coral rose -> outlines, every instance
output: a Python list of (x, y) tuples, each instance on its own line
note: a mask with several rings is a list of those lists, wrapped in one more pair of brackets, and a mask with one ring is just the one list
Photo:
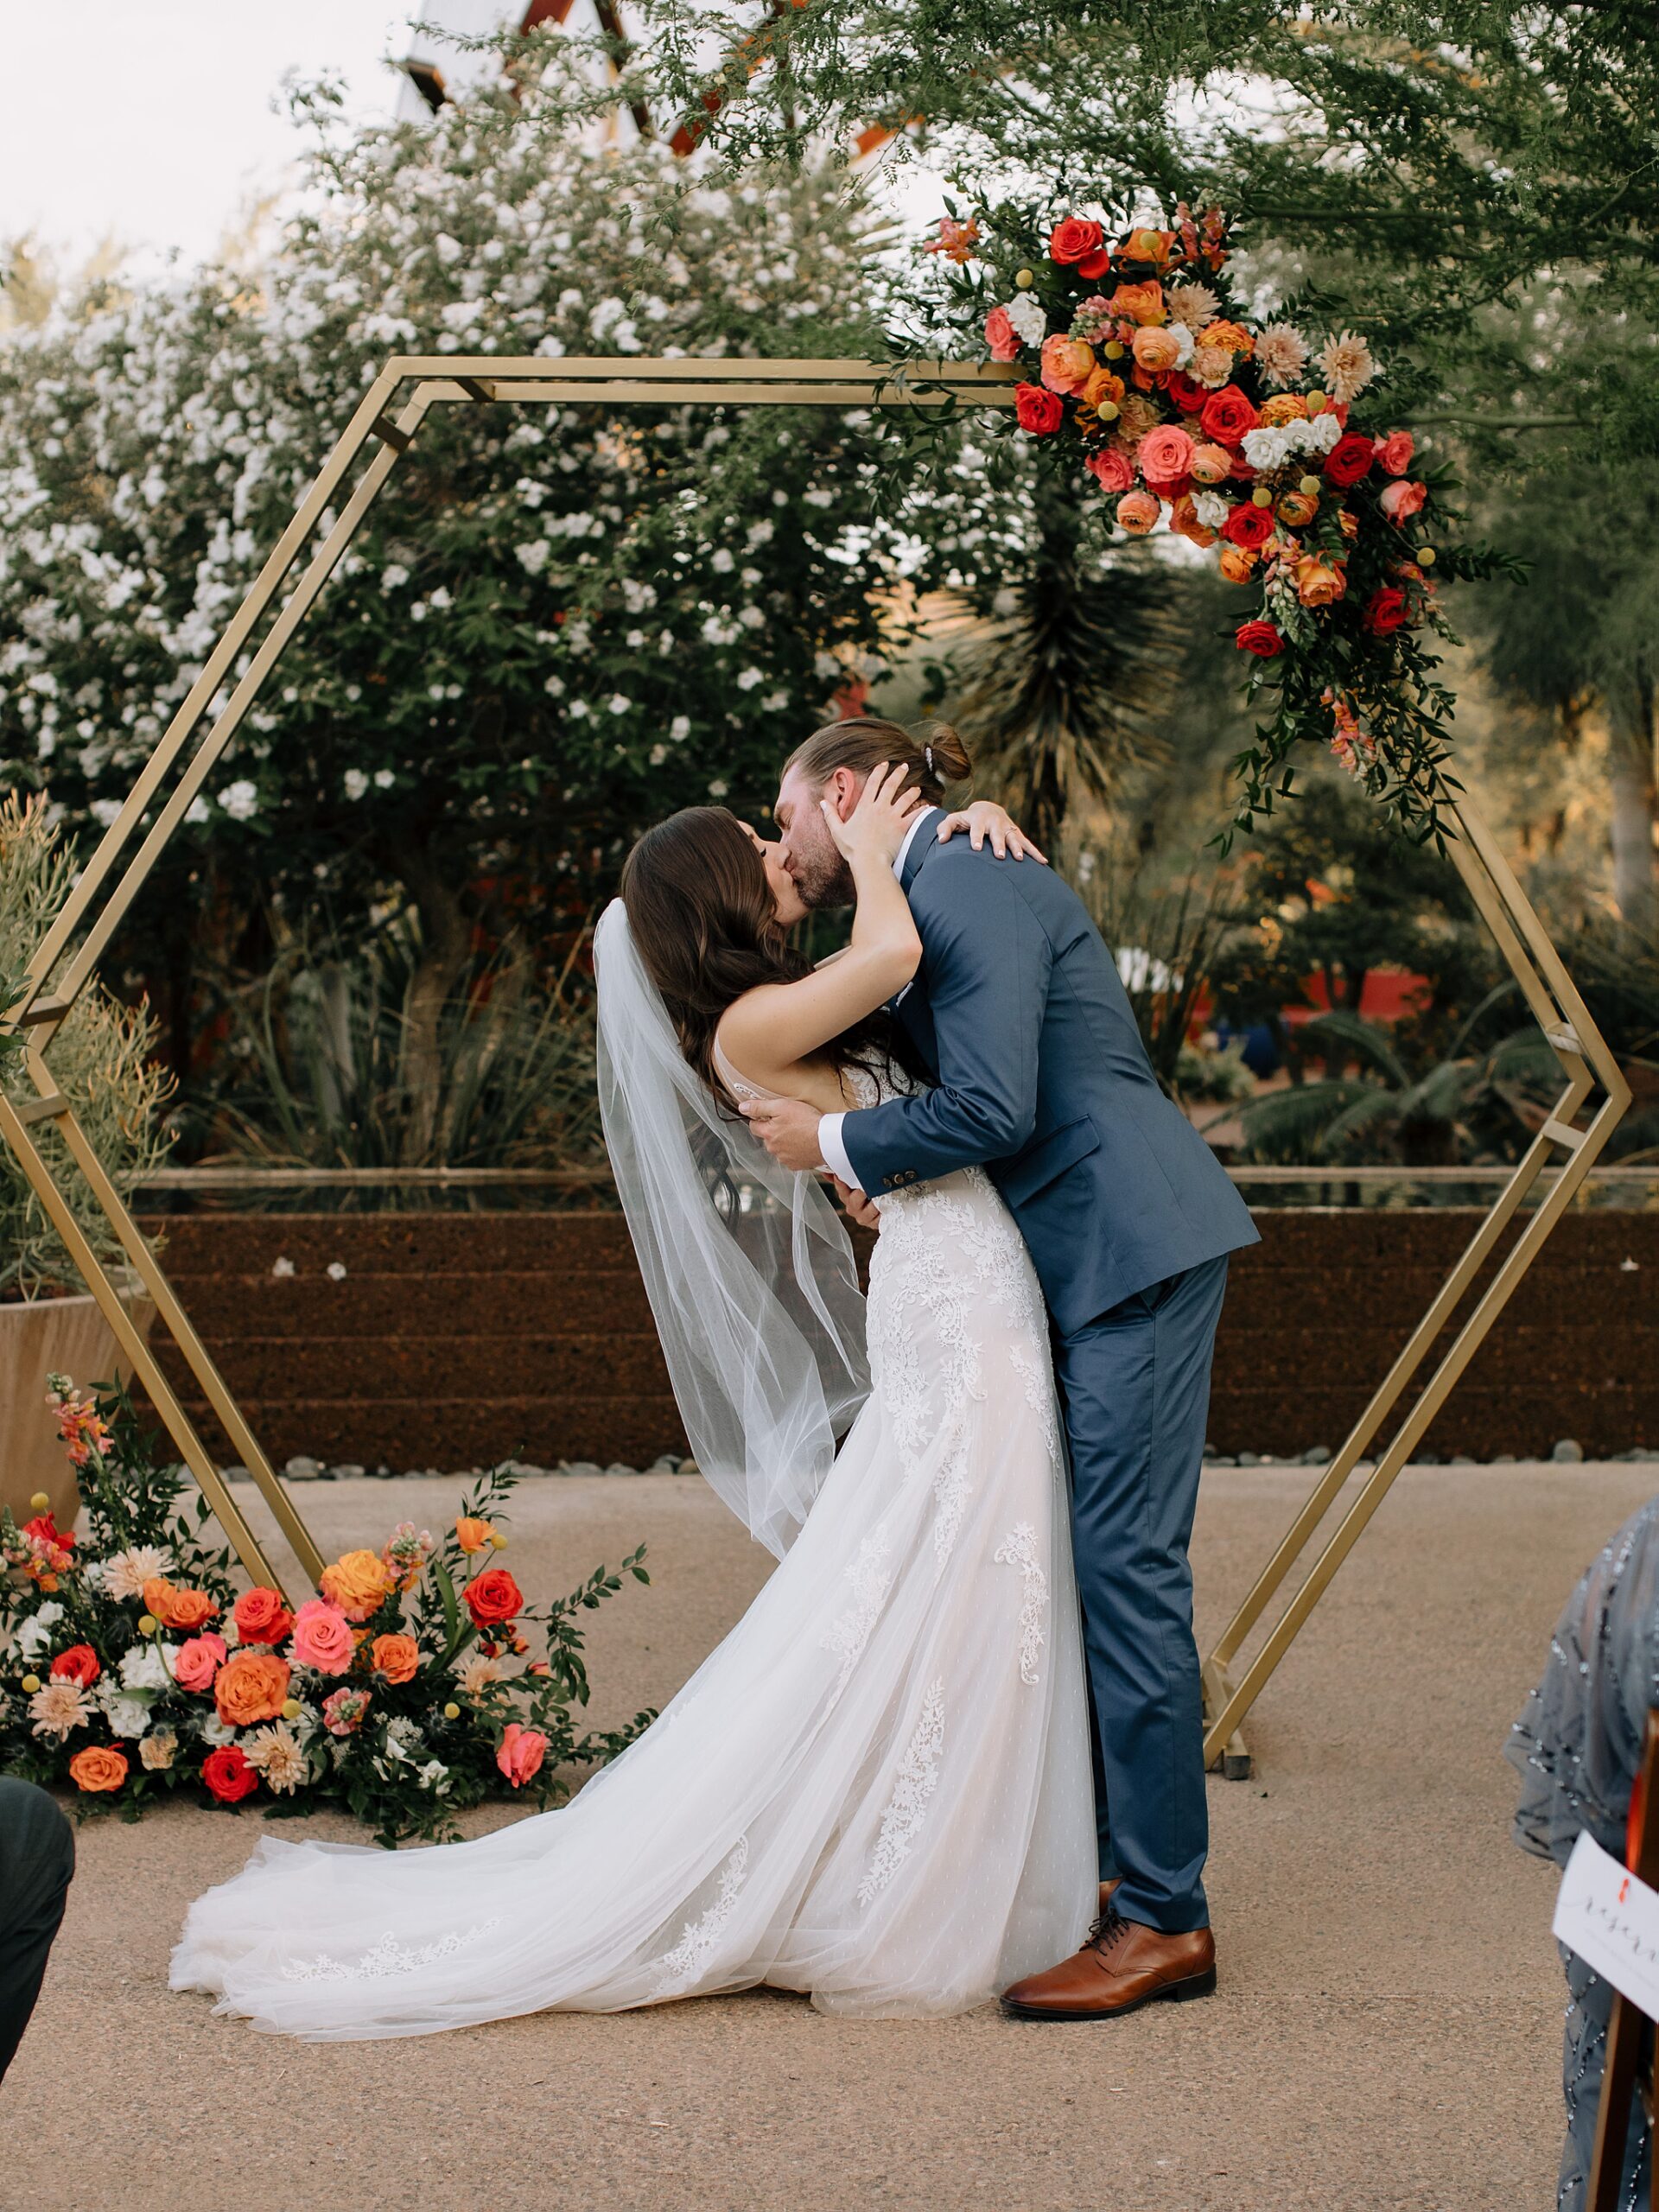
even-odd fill
[(257, 1789), (260, 1777), (239, 1746), (232, 1745), (216, 1747), (202, 1763), (201, 1778), (213, 1797), (221, 1803), (234, 1804)]
[(154, 1577), (143, 1582), (143, 1597), (145, 1609), (166, 1627), (191, 1633), (203, 1627), (220, 1609), (207, 1593), (195, 1588), (176, 1586), (164, 1578)]
[(1318, 608), (1343, 597), (1346, 588), (1345, 574), (1340, 565), (1313, 556), (1302, 557), (1295, 565), (1298, 596), (1301, 605)]
[(1135, 479), (1133, 467), (1126, 456), (1116, 448), (1090, 454), (1084, 465), (1108, 493), (1127, 493), (1133, 486)]
[(1154, 374), (1173, 371), (1180, 361), (1184, 349), (1182, 340), (1175, 330), (1166, 326), (1146, 326), (1137, 329), (1132, 341), (1131, 349), (1135, 360), (1142, 370)]
[(111, 1792), (122, 1788), (129, 1771), (129, 1762), (124, 1753), (112, 1746), (90, 1745), (79, 1751), (69, 1762), (69, 1775), (81, 1791), (87, 1793)]
[(102, 1672), (101, 1665), (92, 1647), (84, 1643), (67, 1648), (52, 1661), (49, 1671), (52, 1679), (70, 1680), (87, 1688), (97, 1681)]
[(293, 1629), (293, 1615), (285, 1605), (279, 1591), (260, 1585), (243, 1593), (236, 1601), (232, 1614), (242, 1643), (275, 1645), (285, 1640)]
[(192, 1694), (206, 1693), (212, 1688), (216, 1674), (229, 1656), (226, 1640), (215, 1632), (209, 1631), (188, 1639), (180, 1645), (174, 1661), (174, 1678), (179, 1687)]
[(1092, 348), (1084, 341), (1057, 333), (1045, 339), (1040, 353), (1042, 383), (1050, 391), (1074, 395), (1082, 391), (1096, 364)]
[(1022, 383), (1016, 387), (1016, 417), (1021, 428), (1033, 435), (1048, 435), (1058, 429), (1064, 418), (1064, 410), (1059, 396), (1041, 385)]
[(1223, 576), (1227, 582), (1236, 584), (1245, 584), (1250, 582), (1259, 556), (1252, 550), (1229, 543), (1224, 544), (1218, 556), (1218, 567)]
[(1160, 500), (1150, 492), (1135, 490), (1128, 493), (1119, 500), (1116, 520), (1129, 535), (1135, 536), (1146, 535), (1156, 525), (1161, 512)]
[(1340, 437), (1325, 459), (1324, 465), (1325, 474), (1335, 484), (1346, 488), (1360, 481), (1370, 471), (1375, 456), (1371, 440), (1358, 433), (1347, 433)]
[(493, 1524), (483, 1519), (462, 1516), (457, 1518), (454, 1526), (456, 1539), (463, 1554), (474, 1554), (488, 1546), (495, 1533)]
[(1008, 361), (1016, 358), (1020, 349), (1019, 338), (1013, 327), (1005, 307), (999, 305), (991, 309), (985, 320), (984, 334), (993, 360)]
[(393, 1581), (378, 1552), (359, 1548), (345, 1554), (324, 1570), (320, 1582), (323, 1597), (340, 1608), (350, 1620), (360, 1622), (372, 1617), (392, 1592)]
[(1232, 457), (1224, 447), (1212, 442), (1204, 442), (1194, 447), (1190, 470), (1192, 475), (1200, 485), (1211, 486), (1225, 480), (1231, 472)]
[(302, 1605), (296, 1615), (290, 1650), (295, 1662), (328, 1675), (342, 1674), (349, 1669), (355, 1651), (355, 1643), (344, 1612), (322, 1599), (311, 1599)]
[(1135, 283), (1119, 283), (1107, 303), (1114, 314), (1140, 326), (1163, 324), (1167, 319), (1167, 308), (1161, 284), (1154, 278)]
[(542, 1766), (547, 1748), (547, 1738), (540, 1732), (525, 1728), (517, 1722), (507, 1725), (496, 1755), (496, 1764), (514, 1789), (531, 1779)]
[(1222, 535), (1230, 543), (1246, 550), (1258, 550), (1274, 535), (1275, 524), (1270, 511), (1246, 501), (1233, 506), (1222, 527)]
[(279, 1718), (288, 1695), (291, 1671), (288, 1662), (272, 1652), (257, 1648), (237, 1651), (219, 1669), (213, 1682), (214, 1702), (220, 1719), (229, 1726), (244, 1727)]
[(1074, 268), (1080, 277), (1092, 282), (1107, 273), (1110, 257), (1105, 247), (1101, 224), (1090, 219), (1069, 218), (1058, 223), (1052, 232), (1049, 245), (1050, 258), (1057, 264)]
[(1409, 467), (1414, 453), (1414, 440), (1411, 432), (1397, 430), (1376, 440), (1374, 448), (1376, 459), (1385, 472), (1392, 477), (1402, 477)]
[(1397, 587), (1383, 587), (1376, 591), (1365, 606), (1363, 618), (1367, 628), (1377, 636), (1386, 636), (1399, 629), (1408, 620), (1408, 607), (1405, 592)]
[(1283, 649), (1285, 639), (1274, 625), (1264, 620), (1257, 619), (1244, 622), (1235, 633), (1235, 643), (1238, 649), (1264, 659), (1274, 658)]
[(463, 1590), (463, 1598), (475, 1624), (481, 1629), (511, 1621), (522, 1611), (524, 1600), (510, 1571), (499, 1567), (486, 1568)]
[(1173, 424), (1162, 424), (1148, 432), (1140, 443), (1136, 456), (1142, 476), (1150, 484), (1178, 481), (1192, 474), (1195, 451), (1193, 442), (1185, 430)]
[(1210, 395), (1201, 413), (1200, 423), (1206, 438), (1230, 448), (1236, 447), (1248, 431), (1258, 426), (1257, 411), (1246, 395), (1236, 386), (1230, 384)]
[(1192, 494), (1185, 491), (1173, 501), (1169, 519), (1171, 532), (1206, 549), (1216, 542), (1217, 532), (1198, 520)]
[(371, 1648), (371, 1657), (374, 1670), (391, 1684), (403, 1684), (413, 1679), (419, 1667), (419, 1651), (415, 1638), (402, 1633), (387, 1633), (376, 1637)]
[(1397, 526), (1421, 511), (1427, 500), (1428, 488), (1421, 481), (1397, 480), (1386, 486), (1378, 496), (1378, 505), (1384, 515)]

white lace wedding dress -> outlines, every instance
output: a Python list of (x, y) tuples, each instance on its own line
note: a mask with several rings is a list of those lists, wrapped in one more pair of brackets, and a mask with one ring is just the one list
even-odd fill
[(321, 2040), (414, 2035), (549, 2009), (615, 2010), (760, 1984), (807, 1993), (821, 2011), (868, 2016), (956, 2013), (1075, 1948), (1092, 1911), (1096, 1868), (1086, 1711), (1058, 1424), (1041, 1298), (1023, 1241), (985, 1174), (974, 1168), (883, 1199), (867, 1311), (873, 1389), (794, 1544), (747, 1613), (641, 1738), (565, 1806), (461, 1844), (400, 1851), (264, 1839), (243, 1872), (194, 1904), (172, 1961), (172, 1986), (206, 1991), (263, 2030)]

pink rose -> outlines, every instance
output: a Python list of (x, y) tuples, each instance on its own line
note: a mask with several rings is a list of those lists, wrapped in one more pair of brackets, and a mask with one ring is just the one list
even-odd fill
[(1387, 474), (1395, 477), (1402, 476), (1411, 463), (1414, 451), (1414, 438), (1408, 431), (1397, 430), (1375, 441), (1375, 456)]
[(1116, 512), (1116, 521), (1129, 535), (1136, 536), (1146, 535), (1155, 526), (1161, 512), (1160, 501), (1148, 491), (1130, 491), (1121, 499)]
[(516, 1721), (506, 1726), (495, 1758), (499, 1769), (515, 1789), (535, 1777), (542, 1765), (547, 1747), (547, 1737), (538, 1731), (526, 1729)]
[(1041, 382), (1052, 392), (1074, 395), (1081, 391), (1097, 364), (1091, 347), (1083, 341), (1057, 332), (1045, 340), (1041, 350)]
[(1009, 361), (1016, 358), (1020, 349), (1020, 343), (1005, 307), (999, 305), (991, 309), (985, 321), (984, 334), (993, 360)]
[(209, 1631), (185, 1640), (179, 1647), (174, 1662), (174, 1677), (180, 1687), (190, 1693), (205, 1693), (212, 1689), (218, 1669), (226, 1662), (229, 1649), (224, 1638), (215, 1632)]
[(1115, 448), (1090, 454), (1085, 461), (1085, 467), (1108, 493), (1125, 493), (1130, 490), (1135, 481), (1133, 467), (1126, 456)]
[(1421, 481), (1397, 480), (1387, 485), (1378, 496), (1378, 505), (1384, 516), (1398, 527), (1407, 519), (1419, 512), (1426, 503), (1428, 489)]
[(355, 1653), (355, 1644), (348, 1618), (341, 1609), (317, 1598), (302, 1604), (296, 1613), (291, 1652), (294, 1662), (327, 1675), (341, 1675), (350, 1668)]
[(1193, 440), (1185, 429), (1174, 424), (1162, 424), (1149, 431), (1139, 444), (1137, 458), (1142, 476), (1149, 485), (1178, 481), (1190, 474), (1196, 450)]

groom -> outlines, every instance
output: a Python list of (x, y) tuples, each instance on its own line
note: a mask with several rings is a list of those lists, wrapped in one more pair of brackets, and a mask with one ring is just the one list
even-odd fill
[[(759, 1102), (743, 1109), (779, 1164), (795, 1171), (828, 1168), (855, 1192), (880, 1196), (976, 1163), (988, 1171), (1026, 1238), (1048, 1306), (1070, 1451), (1073, 1538), (1092, 1707), (1103, 1911), (1081, 1952), (1006, 1992), (1005, 2010), (1037, 2018), (1109, 2018), (1153, 1999), (1203, 1995), (1215, 1985), (1215, 1953), (1201, 1878), (1207, 1846), (1201, 1696), (1188, 1554), (1205, 1436), (1212, 1348), (1230, 1252), (1257, 1240), (1249, 1216), (1212, 1154), (1157, 1084), (1111, 957), (1073, 891), (1049, 868), (1001, 861), (961, 838), (940, 843), (938, 809), (931, 803), (915, 821), (895, 862), (923, 944), (921, 969), (895, 1003), (897, 1016), (937, 1079), (930, 1091), (828, 1116), (798, 1101)], [(787, 866), (808, 907), (848, 903), (851, 885), (819, 806), (826, 799), (844, 821), (875, 766), (903, 761), (927, 802), (940, 797), (939, 767), (968, 768), (953, 733), (938, 732), (932, 747), (892, 722), (859, 716), (821, 728), (786, 763), (775, 812)]]

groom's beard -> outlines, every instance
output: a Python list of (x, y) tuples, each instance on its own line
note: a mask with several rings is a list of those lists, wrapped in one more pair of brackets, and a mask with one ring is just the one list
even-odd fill
[(809, 852), (797, 855), (791, 874), (797, 890), (804, 906), (810, 911), (846, 907), (856, 903), (856, 890), (849, 865), (836, 847), (826, 841), (827, 849), (823, 852)]

